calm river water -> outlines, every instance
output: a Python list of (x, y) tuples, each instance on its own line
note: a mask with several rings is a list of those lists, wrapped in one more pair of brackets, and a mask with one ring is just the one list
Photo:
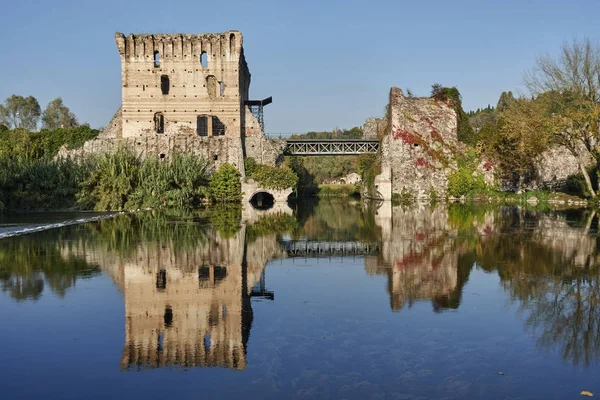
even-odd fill
[(165, 399), (424, 399), (428, 398), (555, 399), (579, 398), (583, 389), (600, 396), (600, 266), (597, 216), (590, 211), (530, 211), (518, 208), (491, 208), (460, 205), (406, 208), (321, 201), (266, 215), (233, 208), (182, 213), (137, 213), (0, 240), (0, 399)]

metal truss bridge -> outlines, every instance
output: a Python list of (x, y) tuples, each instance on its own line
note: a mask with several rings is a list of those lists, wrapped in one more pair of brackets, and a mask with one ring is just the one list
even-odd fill
[(324, 139), (300, 140), (294, 139), (287, 139), (284, 154), (289, 155), (356, 155), (366, 153), (376, 153), (379, 148), (379, 140), (351, 139), (338, 140)]
[(380, 246), (378, 243), (367, 243), (356, 241), (317, 241), (295, 240), (289, 241), (280, 241), (279, 244), (286, 252), (288, 257), (329, 257), (352, 256), (375, 255), (379, 254)]

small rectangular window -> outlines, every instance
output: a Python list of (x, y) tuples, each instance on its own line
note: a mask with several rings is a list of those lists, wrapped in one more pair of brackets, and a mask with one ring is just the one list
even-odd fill
[(166, 75), (162, 75), (161, 78), (161, 90), (163, 95), (168, 95), (169, 93), (170, 85), (170, 81), (168, 76)]
[(208, 120), (207, 116), (198, 116), (197, 119), (197, 134), (200, 136), (208, 136)]

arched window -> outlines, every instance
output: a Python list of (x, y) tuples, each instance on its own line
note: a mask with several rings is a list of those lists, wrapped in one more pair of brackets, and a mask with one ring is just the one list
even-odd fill
[(224, 96), (225, 86), (224, 82), (220, 81), (219, 84), (219, 92), (220, 96)]
[(212, 116), (212, 136), (221, 136), (225, 135), (225, 128), (224, 124), (220, 121), (218, 117), (214, 116)]
[(232, 32), (232, 34), (230, 34), (229, 42), (230, 50), (230, 54), (234, 54), (235, 50), (235, 36)]
[(200, 136), (208, 136), (208, 120), (207, 116), (198, 116), (197, 119), (197, 134)]
[(158, 133), (164, 133), (164, 116), (162, 113), (158, 112), (154, 114), (154, 122), (155, 132)]
[(204, 51), (203, 51), (200, 56), (200, 62), (202, 66), (202, 68), (207, 68), (207, 53)]
[(158, 68), (159, 66), (160, 68), (160, 53), (158, 51), (154, 51), (154, 67)]
[(163, 95), (168, 95), (169, 93), (170, 83), (168, 75), (162, 75), (161, 78), (161, 90)]

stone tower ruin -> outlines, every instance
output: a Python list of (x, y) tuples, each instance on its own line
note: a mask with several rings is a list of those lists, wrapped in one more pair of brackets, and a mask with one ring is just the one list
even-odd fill
[(174, 153), (191, 153), (205, 158), (214, 169), (225, 163), (233, 164), (245, 176), (244, 157), (252, 157), (259, 163), (273, 165), (279, 163), (285, 143), (268, 139), (264, 134), (263, 107), (272, 101), (271, 97), (261, 100), (250, 100), (249, 95), (251, 76), (244, 55), (242, 34), (234, 29), (221, 33), (187, 34), (115, 34), (115, 39), (121, 62), (121, 83), (122, 101), (121, 106), (112, 119), (96, 139), (90, 140), (78, 149), (61, 149), (60, 157), (82, 157), (88, 154), (111, 152), (122, 146), (132, 149), (139, 157), (156, 157), (167, 160)]
[(116, 33), (115, 37), (121, 61), (122, 87), (122, 138), (151, 134), (174, 135), (183, 133), (209, 137), (216, 136), (239, 137), (260, 133), (261, 129), (258, 119), (249, 111), (249, 97), (250, 73), (244, 56), (242, 34), (238, 31), (228, 31), (223, 33), (195, 34), (131, 34), (126, 37), (121, 33)]

